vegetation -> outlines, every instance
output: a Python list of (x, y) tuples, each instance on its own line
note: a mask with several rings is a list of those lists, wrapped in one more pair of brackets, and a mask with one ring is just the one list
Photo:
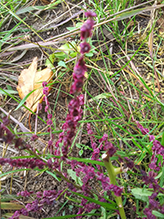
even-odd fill
[[(36, 2), (14, 0), (16, 1), (1, 1), (0, 13), (1, 17), (0, 26), (1, 30), (0, 35), (1, 104), (0, 108), (1, 112), (0, 138), (2, 142), (0, 164), (0, 172), (1, 218), (35, 218), (35, 212), (42, 215), (46, 205), (50, 208), (58, 201), (64, 199), (64, 203), (56, 211), (52, 217), (46, 214), (46, 218), (99, 218), (103, 219), (114, 218), (164, 218), (164, 169), (163, 165), (164, 153), (163, 114), (164, 107), (163, 96), (163, 19), (163, 12), (164, 2), (148, 1), (140, 2), (119, 0), (113, 1), (90, 1), (84, 4), (80, 1), (78, 5), (60, 0), (47, 4), (47, 1)], [(58, 183), (57, 189), (41, 189), (41, 191), (30, 191), (26, 185), (15, 194), (13, 180), (22, 173), (26, 173), (26, 182), (28, 178), (27, 173), (31, 173), (35, 179), (36, 174), (41, 178), (43, 173), (52, 176), (54, 181)], [(60, 7), (62, 11), (60, 15), (47, 21), (51, 12), (58, 13)], [(10, 180), (10, 190), (9, 193), (3, 183), (9, 176)], [(68, 215), (65, 209), (66, 203), (73, 213)], [(23, 106), (24, 109), (22, 119), (19, 116)], [(65, 105), (61, 105), (60, 100), (65, 99)], [(37, 59), (34, 54), (38, 55), (39, 60), (37, 69)], [(63, 31), (64, 25), (68, 27)], [(38, 78), (38, 73), (43, 76)], [(74, 7), (78, 12), (73, 11)], [(72, 21), (73, 25), (68, 22)]]

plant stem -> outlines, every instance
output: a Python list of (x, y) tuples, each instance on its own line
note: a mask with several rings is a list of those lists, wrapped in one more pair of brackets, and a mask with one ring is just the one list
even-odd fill
[[(107, 170), (109, 176), (110, 182), (111, 184), (116, 185), (116, 175), (120, 173), (121, 171), (121, 169), (119, 168), (115, 168), (112, 164), (110, 158), (107, 154), (103, 154), (102, 158), (105, 166)], [(121, 196), (115, 196), (113, 191), (112, 194), (117, 204), (121, 218), (122, 219), (126, 219), (126, 217), (123, 206), (122, 201), (122, 200)]]

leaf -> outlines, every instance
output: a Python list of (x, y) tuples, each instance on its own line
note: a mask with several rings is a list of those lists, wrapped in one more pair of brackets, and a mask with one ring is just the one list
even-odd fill
[(60, 182), (62, 180), (60, 178), (56, 176), (56, 173), (51, 172), (47, 170), (46, 173), (47, 173), (52, 176), (58, 181)]
[(69, 56), (65, 53), (63, 52), (57, 52), (53, 55), (55, 55), (56, 59), (60, 59), (63, 60)]
[(152, 195), (153, 192), (150, 191), (146, 189), (139, 188), (135, 188), (131, 190), (133, 195), (133, 197), (134, 195), (136, 199), (141, 200), (145, 202), (148, 202), (149, 201), (148, 197)]
[(17, 91), (13, 90), (0, 90), (0, 94), (6, 95), (7, 93), (12, 94), (17, 94)]
[(86, 163), (91, 164), (96, 164), (102, 166), (104, 166), (104, 163), (102, 161), (92, 160), (89, 158), (83, 158), (73, 157), (69, 157), (70, 160), (76, 160), (77, 161)]
[(4, 202), (8, 202), (15, 199), (15, 200), (19, 198), (17, 197), (19, 196), (15, 195), (1, 194), (1, 203)]
[(17, 11), (16, 14), (17, 15), (23, 14), (27, 12), (32, 12), (33, 10), (37, 11), (35, 10), (43, 10), (47, 7), (45, 6), (34, 6), (36, 7), (32, 6), (30, 6), (28, 7), (22, 8)]
[(164, 146), (164, 131), (162, 134), (161, 145)]
[(41, 71), (37, 71), (37, 62), (38, 58), (36, 57), (35, 57), (32, 62), (28, 69), (24, 69), (21, 73), (18, 80), (18, 84), (17, 88), (20, 98), (24, 100), (21, 103), (22, 106), (26, 101), (25, 105), (32, 111), (35, 112), (37, 108), (38, 103), (41, 103), (43, 98), (43, 91), (42, 82), (45, 81), (49, 81), (51, 78), (53, 73), (51, 69), (48, 67), (44, 69)]
[(112, 96), (111, 95), (110, 93), (103, 93), (101, 94), (96, 96), (90, 99), (89, 102), (94, 101), (98, 101), (100, 99), (106, 99)]
[(64, 67), (67, 68), (67, 67), (64, 61), (59, 61), (58, 64), (58, 66)]
[(164, 214), (161, 213), (157, 211), (153, 210), (152, 213), (154, 215), (159, 218), (164, 218)]
[(12, 202), (14, 203), (10, 202), (1, 202), (1, 209), (5, 210), (9, 209), (10, 210), (19, 210), (23, 208), (24, 206), (20, 204), (16, 203)]
[(78, 22), (75, 27), (67, 27), (66, 29), (70, 31), (72, 30), (76, 30), (77, 28), (81, 28), (83, 24), (83, 22)]
[(83, 185), (82, 181), (81, 181), (80, 177), (77, 177), (76, 172), (71, 169), (67, 169), (67, 172), (70, 177), (78, 184), (81, 186)]
[[(110, 204), (108, 203), (99, 201), (94, 199), (87, 196), (85, 196), (79, 193), (72, 191), (71, 190), (72, 193), (86, 199), (91, 202), (95, 203), (107, 209), (114, 210), (116, 209), (116, 205), (115, 205), (111, 203)], [(111, 199), (110, 202), (112, 202)]]
[(55, 58), (56, 58), (54, 53), (48, 56), (50, 57), (46, 60), (45, 65), (50, 68), (54, 68), (53, 64), (55, 60)]

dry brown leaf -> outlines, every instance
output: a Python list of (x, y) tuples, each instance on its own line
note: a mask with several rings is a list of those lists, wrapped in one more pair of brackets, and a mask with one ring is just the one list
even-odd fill
[(42, 82), (45, 81), (49, 81), (51, 78), (53, 73), (51, 69), (50, 68), (46, 68), (41, 71), (37, 71), (37, 63), (38, 59), (39, 58), (35, 57), (32, 62), (28, 69), (24, 69), (21, 73), (18, 79), (18, 84), (17, 88), (20, 98), (22, 99), (28, 95), (31, 91), (36, 90), (26, 99), (26, 103), (25, 105), (34, 112), (36, 111), (38, 103), (41, 103), (43, 98), (43, 91)]

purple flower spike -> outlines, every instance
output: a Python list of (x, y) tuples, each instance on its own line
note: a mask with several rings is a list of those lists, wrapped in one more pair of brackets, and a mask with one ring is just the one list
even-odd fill
[(92, 32), (94, 24), (94, 20), (90, 19), (86, 21), (81, 28), (81, 40), (85, 40), (90, 37), (92, 36)]
[(3, 124), (6, 126), (10, 124), (10, 120), (9, 120), (8, 116), (6, 116), (1, 120), (3, 120)]
[(83, 79), (84, 78), (85, 70), (81, 67), (77, 65), (76, 65), (74, 69), (73, 77), (75, 81), (75, 79), (81, 79), (79, 78)]
[(47, 82), (45, 80), (42, 84), (43, 87), (46, 87), (47, 86)]
[(97, 17), (96, 13), (92, 11), (87, 11), (86, 13), (85, 11), (85, 16), (88, 17), (92, 18), (93, 17)]
[(48, 143), (48, 147), (51, 147), (53, 145), (53, 141), (51, 140), (49, 140)]
[(47, 125), (52, 125), (53, 123), (51, 119), (50, 119), (47, 121)]
[(31, 141), (34, 141), (38, 139), (38, 136), (35, 134), (33, 134), (31, 138)]
[(136, 124), (137, 122), (137, 126), (140, 130), (143, 135), (145, 135), (149, 133), (149, 131), (146, 127), (145, 129), (137, 120)]
[(79, 66), (83, 68), (85, 72), (86, 70), (87, 72), (87, 68), (85, 64), (84, 57), (85, 56), (81, 56), (78, 61), (77, 64)]
[(84, 42), (80, 44), (81, 49), (80, 52), (81, 54), (88, 53), (90, 51), (91, 47), (89, 43), (85, 42)]
[(83, 82), (83, 80), (78, 80), (74, 81), (74, 82), (71, 88), (70, 93), (71, 94), (73, 94), (77, 92), (80, 92), (82, 88)]
[[(55, 145), (58, 149), (60, 143), (62, 143), (62, 150), (63, 158), (67, 156), (68, 150), (71, 145), (72, 140), (76, 133), (76, 128), (78, 125), (78, 123), (82, 117), (83, 112), (82, 107), (84, 104), (84, 99), (83, 95), (78, 95), (78, 93), (82, 91), (85, 75), (86, 70), (87, 72), (87, 68), (84, 59), (84, 53), (90, 52), (89, 51), (91, 47), (86, 41), (86, 40), (87, 38), (92, 36), (92, 32), (94, 24), (94, 20), (91, 18), (97, 15), (93, 12), (89, 12), (85, 15), (90, 18), (85, 22), (81, 28), (81, 40), (85, 41), (80, 44), (81, 50), (80, 49), (81, 56), (77, 62), (74, 68), (73, 75), (74, 82), (73, 83), (70, 90), (70, 94), (74, 94), (74, 99), (71, 100), (68, 106), (68, 112), (69, 112), (66, 118), (66, 122), (64, 123), (62, 127), (63, 131), (59, 136), (59, 138)], [(99, 153), (96, 149), (93, 155), (94, 158), (98, 159)], [(94, 149), (96, 148), (95, 146)]]
[(109, 143), (109, 148), (107, 152), (105, 153), (107, 153), (109, 157), (111, 157), (115, 154), (116, 150), (116, 149), (109, 141), (110, 145)]
[(44, 93), (47, 97), (48, 96), (49, 90), (49, 88), (48, 87), (44, 87), (43, 90), (43, 95)]
[(47, 118), (48, 116), (48, 119), (52, 119), (52, 114), (48, 114)]
[(144, 212), (144, 214), (148, 217), (146, 218), (152, 219), (156, 219), (156, 217), (154, 216), (149, 208), (145, 208), (143, 212)]

